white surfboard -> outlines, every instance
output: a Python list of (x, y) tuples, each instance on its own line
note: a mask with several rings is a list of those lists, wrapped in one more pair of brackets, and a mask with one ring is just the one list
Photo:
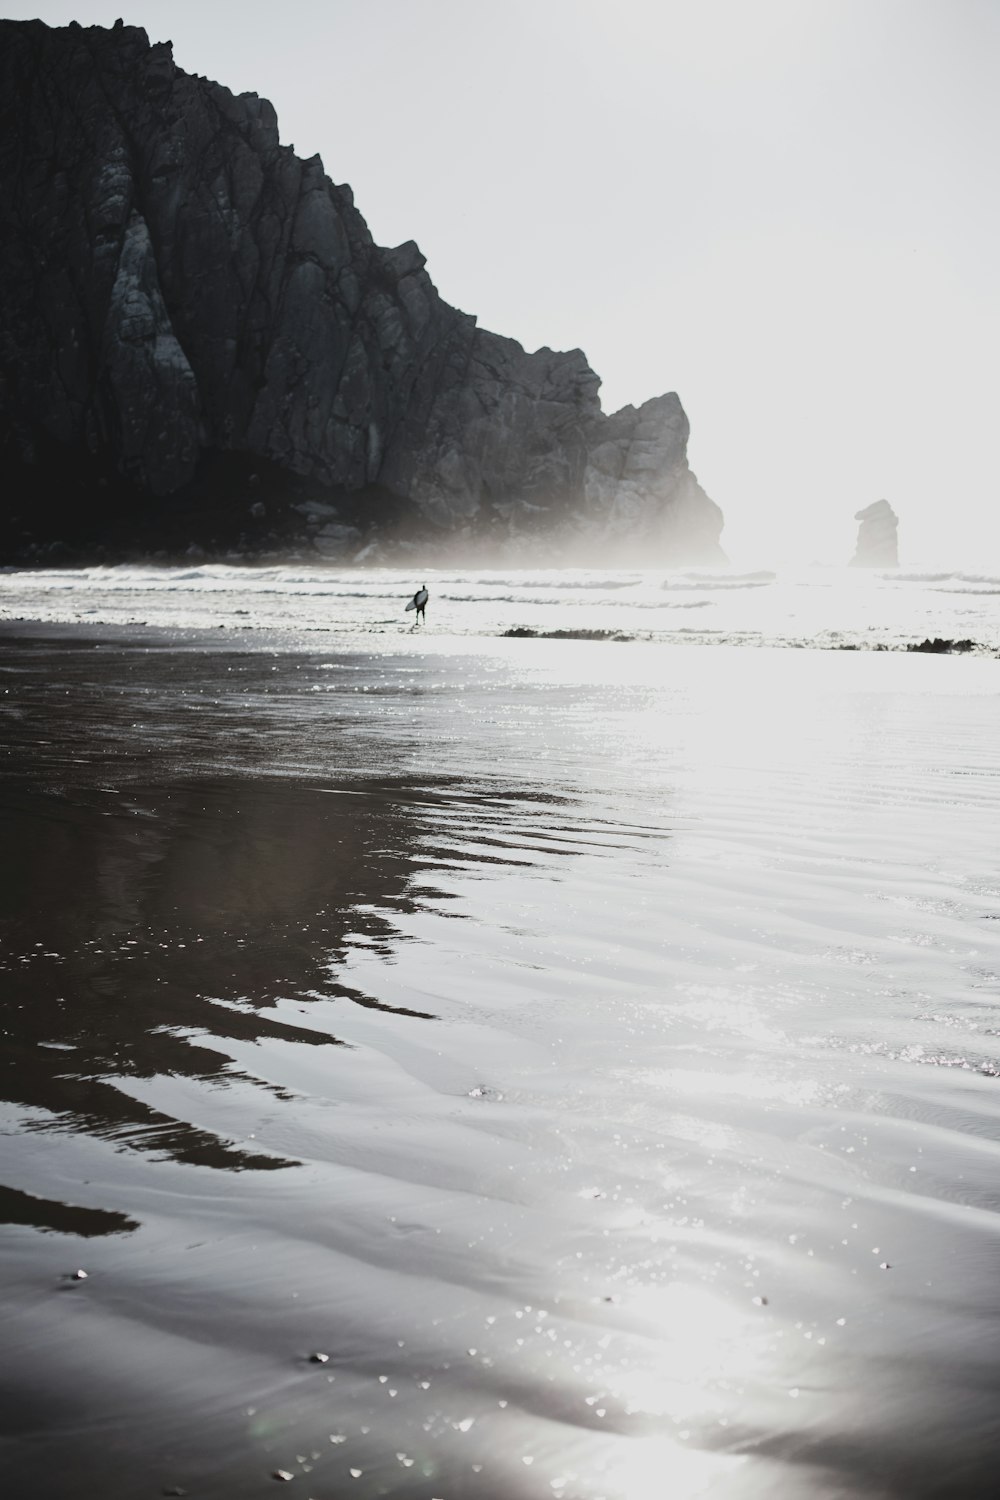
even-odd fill
[(411, 599), (405, 606), (406, 611), (410, 611), (415, 609), (416, 605), (415, 599)]

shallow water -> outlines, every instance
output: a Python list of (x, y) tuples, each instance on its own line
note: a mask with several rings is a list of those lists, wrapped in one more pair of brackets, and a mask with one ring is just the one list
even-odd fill
[(503, 571), (421, 569), (419, 574), (386, 568), (337, 568), (306, 562), (253, 566), (193, 561), (190, 566), (123, 565), (86, 568), (0, 570), (0, 618), (116, 625), (145, 624), (175, 630), (229, 629), (247, 637), (264, 631), (294, 639), (309, 631), (336, 637), (400, 637), (414, 625), (404, 605), (424, 579), (429, 587), (428, 632), (438, 637), (503, 636), (507, 631), (593, 633), (648, 642), (901, 649), (928, 639), (969, 640), (982, 650), (1000, 651), (1000, 576), (977, 571), (871, 571), (814, 567), (794, 572), (711, 570), (508, 569)]
[(2, 1162), (5, 1452), (12, 1493), (40, 1496), (270, 1495), (276, 1470), (296, 1475), (294, 1494), (422, 1497), (979, 1496), (988, 1492), (1000, 1431), (995, 1398), (1000, 1368), (1000, 877), (996, 857), (998, 676), (993, 659), (535, 641), (415, 642), (246, 650), (245, 641), (41, 633), (0, 643), (3, 1004)]

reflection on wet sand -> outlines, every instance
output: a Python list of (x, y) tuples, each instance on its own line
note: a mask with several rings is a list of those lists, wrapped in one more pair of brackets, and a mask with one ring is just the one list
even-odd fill
[(7, 1222), (0, 1237), (6, 1365), (0, 1377), (11, 1491), (38, 1500), (123, 1500), (178, 1488), (206, 1500), (265, 1500), (280, 1470), (311, 1500), (538, 1500), (945, 1500), (979, 1500), (996, 1458), (998, 1042), (995, 848), (995, 686), (942, 703), (918, 690), (942, 662), (867, 660), (898, 692), (854, 695), (845, 658), (694, 662), (623, 669), (543, 642), (541, 665), (367, 660), (54, 646), (33, 642), (1, 659), (6, 861), (0, 891), (13, 1063), (0, 1102)]
[(125, 1214), (61, 1203), (0, 1185), (0, 1223), (23, 1225), (86, 1237), (123, 1233), (138, 1228), (137, 1223)]
[[(318, 1048), (345, 1045), (325, 1021), (300, 1025), (275, 1013), (278, 1002), (295, 1002), (304, 1014), (331, 999), (431, 1022), (431, 1011), (377, 997), (341, 977), (349, 951), (386, 955), (402, 915), (415, 910), (411, 887), (415, 874), (463, 867), (430, 831), (455, 794), (448, 777), (365, 779), (358, 769), (391, 756), (391, 743), (368, 747), (342, 709), (303, 694), (299, 658), (129, 650), (105, 643), (30, 637), (7, 645), (2, 656), (3, 785), (0, 789), (0, 1024), (6, 1039), (0, 1058), (0, 1099), (23, 1111), (22, 1131), (54, 1133), (81, 1131), (163, 1159), (228, 1170), (273, 1170), (296, 1164), (295, 1158), (254, 1148), (138, 1098), (135, 1081), (186, 1077), (222, 1090), (241, 1082), (288, 1102), (287, 1089), (236, 1064), (231, 1045), (292, 1042)], [(131, 1217), (35, 1198), (10, 1187), (0, 1199), (0, 1220), (81, 1233), (120, 1232), (136, 1227)], [(477, 863), (523, 864), (525, 855), (505, 834), (503, 801), (478, 807)], [(447, 908), (451, 894), (423, 883), (419, 901)], [(519, 800), (553, 800), (520, 785)]]
[(150, 1078), (163, 1073), (212, 1079), (221, 1086), (240, 1074), (212, 1038), (256, 1042), (268, 1038), (334, 1046), (337, 1037), (261, 1014), (278, 999), (347, 996), (369, 1006), (382, 1003), (337, 984), (334, 977), (347, 934), (379, 947), (391, 911), (407, 909), (408, 848), (416, 806), (407, 788), (341, 789), (337, 796), (295, 782), (240, 780), (147, 788), (36, 791), (19, 787), (0, 802), (0, 835), (7, 853), (0, 876), (4, 1029), (13, 1039), (5, 1051), (2, 1097), (43, 1114), (39, 1128), (86, 1129), (180, 1160), (219, 1167), (267, 1169), (288, 1164), (279, 1157), (250, 1151), (141, 1104), (118, 1087), (122, 1077)]

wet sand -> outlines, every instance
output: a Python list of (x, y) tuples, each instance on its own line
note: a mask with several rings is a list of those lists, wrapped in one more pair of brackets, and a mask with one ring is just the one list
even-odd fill
[(4, 1340), (1, 1468), (10, 1494), (54, 1499), (269, 1496), (289, 1473), (292, 1495), (504, 1500), (508, 1497), (979, 1497), (989, 1492), (999, 1437), (1000, 938), (996, 881), (995, 662), (632, 648), (613, 643), (505, 641), (463, 655), (432, 643), (376, 656), (315, 646), (23, 627), (0, 635), (2, 1040), (0, 1230)]

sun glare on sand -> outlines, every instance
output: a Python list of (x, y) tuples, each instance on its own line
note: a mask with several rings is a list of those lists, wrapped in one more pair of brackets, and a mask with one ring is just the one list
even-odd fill
[(611, 1475), (619, 1494), (627, 1500), (696, 1500), (725, 1474), (731, 1474), (747, 1462), (742, 1456), (718, 1455), (689, 1450), (668, 1440), (652, 1439), (632, 1441)]
[(670, 1421), (678, 1435), (675, 1439), (651, 1435), (633, 1435), (612, 1450), (604, 1476), (609, 1493), (635, 1500), (695, 1500), (706, 1488), (745, 1464), (745, 1456), (713, 1452), (700, 1445), (706, 1426), (724, 1436), (732, 1392), (747, 1384), (764, 1366), (761, 1328), (708, 1289), (677, 1282), (661, 1287), (648, 1287), (637, 1295), (633, 1306), (657, 1351), (642, 1368), (629, 1360), (619, 1372), (609, 1371), (602, 1399), (616, 1402), (629, 1418), (648, 1418), (651, 1425)]

